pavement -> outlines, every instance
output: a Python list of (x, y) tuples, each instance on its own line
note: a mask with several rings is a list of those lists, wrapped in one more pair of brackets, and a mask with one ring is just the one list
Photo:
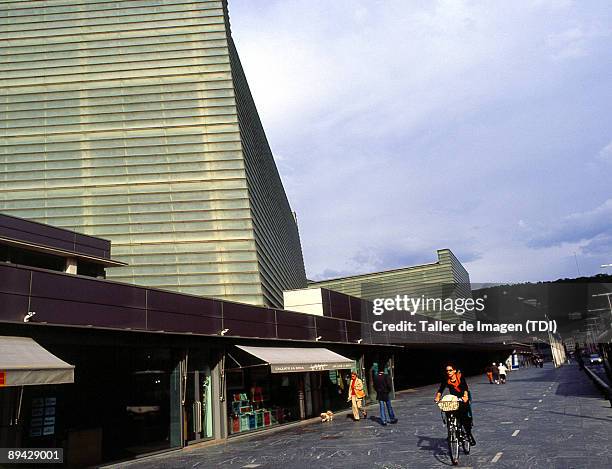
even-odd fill
[[(505, 385), (490, 385), (484, 376), (467, 378), (473, 396), (474, 432), (477, 442), (470, 455), (460, 453), (459, 468), (588, 469), (612, 468), (612, 409), (585, 374), (574, 364), (555, 369), (548, 363), (542, 368), (527, 368), (511, 372)], [(381, 426), (375, 418), (378, 406), (369, 408), (369, 419), (356, 422), (338, 415), (332, 423), (314, 423), (270, 433), (255, 434), (250, 438), (204, 447), (189, 447), (177, 452), (122, 464), (120, 468), (195, 468), (199, 467), (282, 469), (315, 467), (336, 468), (442, 468), (451, 466), (446, 440), (446, 431), (433, 398), (436, 386), (431, 385), (399, 394), (393, 405), (400, 422), (395, 425)]]
[(605, 383), (609, 386), (612, 387), (612, 383), (607, 375), (603, 364), (599, 364), (597, 365), (586, 365), (586, 367), (590, 369), (592, 371)]

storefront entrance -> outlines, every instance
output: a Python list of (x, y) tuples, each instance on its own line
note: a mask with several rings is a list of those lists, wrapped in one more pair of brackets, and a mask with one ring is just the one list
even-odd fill
[(208, 362), (208, 352), (201, 350), (190, 350), (185, 359), (187, 372), (184, 378), (183, 400), (184, 428), (183, 432), (185, 445), (196, 443), (213, 437), (213, 408), (211, 371)]
[(346, 395), (348, 391), (346, 385), (350, 370), (355, 368), (355, 361), (325, 349), (309, 349), (237, 346), (227, 353), (225, 370), (227, 391), (229, 435), (259, 430), (312, 417), (328, 410), (336, 411), (347, 408)]

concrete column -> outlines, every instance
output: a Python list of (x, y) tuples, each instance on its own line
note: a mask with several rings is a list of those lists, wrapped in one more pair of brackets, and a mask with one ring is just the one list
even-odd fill
[(66, 259), (66, 263), (65, 272), (67, 273), (76, 275), (77, 273), (77, 259), (75, 258), (68, 258)]

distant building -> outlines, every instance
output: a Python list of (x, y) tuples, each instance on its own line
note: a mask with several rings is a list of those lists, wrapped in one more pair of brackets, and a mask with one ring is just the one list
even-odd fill
[[(319, 281), (309, 281), (308, 289), (327, 289), (371, 301), (377, 298), (391, 298), (397, 295), (422, 296), (440, 298), (471, 298), (470, 279), (467, 271), (450, 249), (441, 249), (436, 251), (438, 259), (436, 262), (385, 271), (369, 273)], [(300, 294), (308, 302), (308, 293), (289, 293), (292, 305), (288, 309), (295, 309), (301, 301)], [(441, 319), (457, 320), (456, 315), (442, 312)], [(462, 319), (474, 319), (473, 313), (465, 313)], [(436, 318), (436, 313), (430, 315)]]
[(282, 307), (282, 291), (307, 286), (298, 230), (231, 36), (226, 1), (175, 1), (169, 2), (42, 2), (20, 1), (0, 4), (0, 36), (3, 59), (0, 63), (0, 212), (112, 240), (115, 258), (129, 265), (109, 271), (109, 279), (253, 304)]

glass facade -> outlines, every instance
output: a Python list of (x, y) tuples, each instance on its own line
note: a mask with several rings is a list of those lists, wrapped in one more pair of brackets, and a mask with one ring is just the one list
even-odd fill
[(0, 3), (0, 208), (2, 212), (109, 239), (113, 242), (113, 256), (129, 265), (110, 270), (108, 277), (116, 280), (256, 304), (282, 306), (282, 290), (304, 287), (306, 282), (297, 228), (231, 39), (226, 4), (220, 1), (136, 1), (110, 2), (93, 0), (68, 4), (46, 1), (17, 1)]

